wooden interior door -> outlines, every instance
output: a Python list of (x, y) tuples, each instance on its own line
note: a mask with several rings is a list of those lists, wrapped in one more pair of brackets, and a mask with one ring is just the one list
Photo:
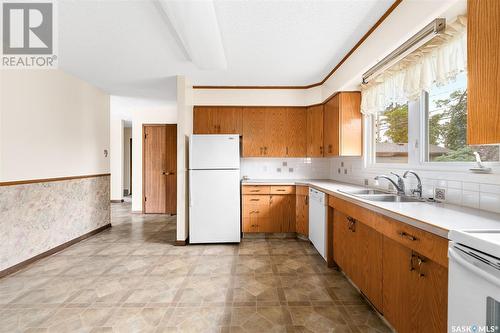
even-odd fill
[(176, 125), (143, 125), (143, 212), (147, 213), (176, 214), (176, 158), (177, 152)]
[(318, 105), (309, 107), (308, 106), (307, 113), (307, 157), (323, 157), (323, 105)]
[(166, 193), (166, 209), (165, 213), (175, 215), (177, 206), (177, 125), (173, 124), (168, 124), (170, 125), (166, 125), (166, 159), (165, 163)]

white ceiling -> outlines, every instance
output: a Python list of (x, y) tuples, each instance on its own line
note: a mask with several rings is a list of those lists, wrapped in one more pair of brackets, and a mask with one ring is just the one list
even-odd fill
[(193, 16), (191, 22), (183, 20), (183, 25), (205, 24), (208, 31), (217, 31), (221, 34), (212, 40), (221, 40), (227, 68), (207, 70), (198, 67), (205, 50), (207, 54), (213, 54), (212, 50), (207, 49), (206, 38), (196, 40), (196, 31), (189, 31), (190, 40), (186, 41), (178, 22), (171, 22), (172, 12), (166, 12), (161, 3), (153, 0), (133, 1), (102, 0), (98, 1), (66, 0), (58, 2), (59, 22), (59, 67), (115, 95), (164, 100), (176, 100), (175, 75), (187, 75), (195, 85), (305, 85), (321, 81), (328, 73), (375, 23), (392, 4), (394, 0), (298, 0), (294, 1), (266, 0), (214, 0), (215, 23)]

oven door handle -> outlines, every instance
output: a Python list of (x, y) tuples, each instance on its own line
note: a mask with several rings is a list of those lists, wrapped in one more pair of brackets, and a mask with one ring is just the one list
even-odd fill
[[(499, 277), (495, 277), (494, 275), (490, 274), (486, 271), (464, 259), (465, 254), (461, 254), (456, 250), (452, 248), (449, 248), (449, 258), (455, 261), (462, 266), (466, 268), (475, 274), (490, 282), (499, 287), (500, 287), (500, 281)], [(479, 261), (477, 261), (482, 265), (487, 265)], [(491, 269), (495, 269), (492, 266)]]

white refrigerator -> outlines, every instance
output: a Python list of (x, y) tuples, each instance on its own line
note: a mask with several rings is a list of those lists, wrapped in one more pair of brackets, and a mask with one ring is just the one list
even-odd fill
[(239, 135), (191, 135), (189, 142), (189, 243), (226, 243), (240, 242), (240, 150)]

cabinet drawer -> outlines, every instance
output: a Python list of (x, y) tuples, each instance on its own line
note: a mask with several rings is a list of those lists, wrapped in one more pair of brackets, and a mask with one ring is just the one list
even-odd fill
[(244, 185), (242, 188), (242, 194), (246, 195), (247, 194), (270, 194), (271, 192), (271, 187), (267, 185)]
[(259, 217), (264, 217), (268, 216), (270, 207), (270, 195), (243, 195), (243, 217), (248, 217), (252, 215), (258, 214)]
[(342, 199), (329, 195), (328, 200), (328, 204), (336, 210), (340, 211), (346, 215), (351, 217), (377, 230), (379, 229), (380, 220), (378, 220), (378, 214), (367, 209)]
[(419, 253), (445, 267), (448, 267), (448, 259), (447, 255), (448, 247), (448, 240), (423, 230), (395, 220), (385, 216), (380, 216), (381, 224), (381, 232), (387, 237)]
[(271, 185), (270, 193), (273, 194), (295, 194), (295, 186), (291, 185), (282, 185), (284, 186), (273, 185), (272, 187)]

